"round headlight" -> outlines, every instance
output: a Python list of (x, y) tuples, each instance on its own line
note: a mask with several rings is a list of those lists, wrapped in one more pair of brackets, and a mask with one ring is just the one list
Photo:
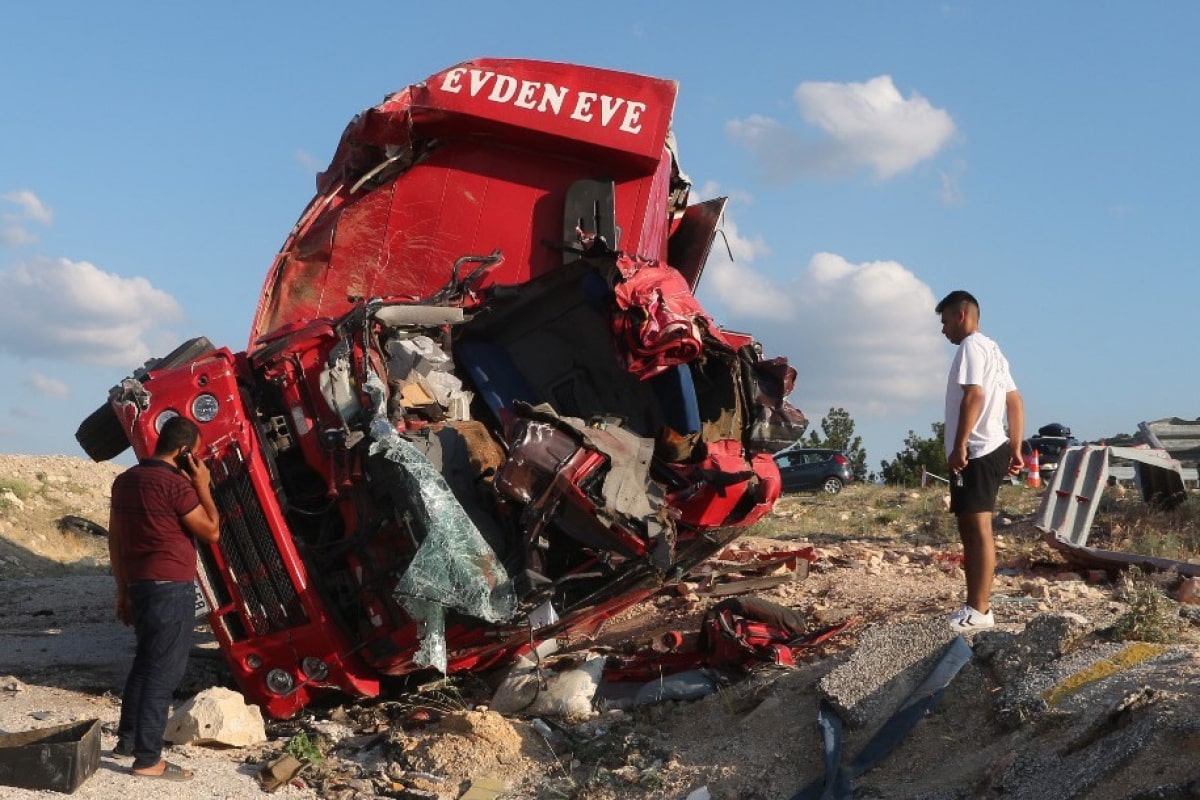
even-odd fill
[(303, 658), (301, 665), (301, 670), (308, 679), (318, 681), (324, 680), (329, 675), (329, 666), (323, 661), (316, 657), (311, 656)]
[(268, 689), (272, 692), (279, 695), (284, 695), (288, 693), (293, 689), (294, 681), (290, 673), (281, 669), (271, 669), (266, 676), (266, 684)]
[(211, 421), (216, 418), (219, 410), (219, 403), (217, 399), (214, 395), (208, 393), (204, 393), (197, 396), (193, 401), (191, 407), (192, 416), (199, 422), (206, 423)]
[(155, 432), (160, 434), (162, 429), (166, 422), (175, 417), (179, 416), (178, 412), (172, 409), (168, 409), (161, 412), (155, 419), (154, 424)]

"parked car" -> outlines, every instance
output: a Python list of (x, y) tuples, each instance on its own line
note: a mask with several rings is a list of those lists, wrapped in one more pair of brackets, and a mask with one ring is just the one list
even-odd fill
[(365, 697), (379, 694), (384, 679), (432, 669), (444, 674), (500, 667), (546, 641), (582, 634), (682, 577), (770, 510), (781, 491), (773, 443), (796, 439), (806, 420), (785, 401), (796, 374), (783, 358), (765, 359), (751, 335), (723, 330), (693, 296), (720, 221), (723, 199), (689, 204), (690, 184), (677, 162), (670, 127), (677, 86), (673, 81), (571, 65), (513, 59), (479, 59), (444, 70), (355, 116), (267, 276), (245, 351), (235, 351), (199, 337), (123, 379), (75, 434), (89, 457), (107, 461), (132, 446), (139, 458), (152, 454), (163, 421), (182, 414), (199, 424), (223, 529), (219, 544), (200, 546), (198, 578), (210, 627), (243, 694), (273, 717), (291, 717), (323, 691)]
[(836, 495), (847, 484), (854, 480), (850, 460), (843, 451), (832, 449), (802, 448), (790, 448), (773, 455), (780, 472), (783, 491), (818, 491)]
[(1068, 448), (1081, 445), (1080, 441), (1072, 436), (1070, 428), (1057, 422), (1039, 428), (1038, 434), (1028, 439), (1023, 443), (1022, 452), (1023, 458), (1035, 449), (1038, 454), (1040, 479), (1048, 484), (1056, 472), (1063, 454)]

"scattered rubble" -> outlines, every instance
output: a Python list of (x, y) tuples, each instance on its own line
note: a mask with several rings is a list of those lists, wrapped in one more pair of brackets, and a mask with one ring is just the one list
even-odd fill
[[(268, 723), (263, 743), (232, 747), (173, 745), (170, 756), (197, 771), (196, 788), (215, 782), (205, 796), (234, 797), (271, 793), (273, 798), (370, 798), (642, 800), (769, 800), (792, 796), (825, 772), (818, 714), (823, 696), (861, 714), (843, 730), (845, 762), (850, 762), (905, 701), (951, 640), (940, 624), (962, 589), (954, 552), (943, 545), (839, 536), (805, 543), (746, 538), (740, 559), (753, 553), (769, 562), (776, 553), (811, 545), (817, 557), (803, 575), (741, 597), (760, 597), (798, 611), (812, 628), (859, 616), (845, 631), (815, 647), (797, 650), (795, 667), (764, 664), (690, 701), (657, 697), (653, 703), (587, 710), (578, 715), (531, 714), (526, 707), (500, 713), (496, 694), (502, 675), (391, 688), (385, 698), (356, 705), (322, 705), (286, 723)], [(1066, 566), (1020, 520), (1004, 532), (996, 588), (997, 628), (972, 638), (973, 657), (946, 688), (940, 703), (872, 770), (854, 778), (855, 796), (896, 798), (1069, 797), (1104, 800), (1192, 797), (1197, 788), (1200, 730), (1195, 687), (1200, 685), (1200, 605), (1169, 603), (1180, 625), (1175, 641), (1160, 644), (1112, 640), (1114, 625), (1132, 609), (1122, 581)], [(124, 662), (131, 655), (132, 634), (111, 620), (109, 577), (94, 571), (81, 577), (25, 578), (7, 573), (0, 582), (0, 731), (23, 731), (99, 718), (105, 726), (101, 766), (82, 790), (90, 800), (132, 800), (124, 763), (110, 757)], [(690, 644), (707, 610), (725, 598), (694, 589), (667, 593), (619, 614), (589, 635), (562, 640), (557, 653), (543, 652), (535, 682), (582, 667), (586, 651), (614, 659), (645, 650), (671, 657)], [(195, 654), (185, 683), (189, 696), (225, 683), (219, 658)], [(1181, 601), (1186, 581), (1166, 573), (1146, 581), (1145, 590)], [(102, 541), (92, 534), (57, 531), (63, 507), (47, 503), (42, 534)], [(776, 576), (741, 571), (719, 576), (729, 582)], [(13, 787), (17, 800), (41, 796)], [(785, 503), (779, 514), (786, 518), (797, 506)], [(852, 502), (856, 494), (845, 491), (837, 502)]]

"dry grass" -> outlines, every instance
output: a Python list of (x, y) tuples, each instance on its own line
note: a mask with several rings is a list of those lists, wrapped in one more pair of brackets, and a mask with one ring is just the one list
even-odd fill
[(1113, 549), (1184, 561), (1200, 559), (1200, 495), (1194, 493), (1178, 508), (1166, 512), (1153, 510), (1131, 492), (1121, 499), (1107, 498), (1099, 507), (1089, 538), (1089, 545), (1104, 549)]
[[(867, 541), (902, 543), (912, 546), (948, 547), (958, 540), (953, 516), (946, 509), (946, 491), (940, 488), (911, 489), (870, 485), (853, 485), (836, 495), (798, 493), (782, 496), (773, 514), (750, 528), (748, 535), (779, 539), (802, 539), (816, 542)], [(1007, 485), (1001, 488), (997, 506), (999, 515), (1018, 522), (1030, 519), (1040, 502), (1040, 492)]]
[(1179, 615), (1179, 607), (1152, 578), (1135, 567), (1129, 570), (1123, 578), (1119, 594), (1121, 600), (1127, 604), (1129, 610), (1117, 620), (1112, 630), (1112, 636), (1115, 640), (1166, 643), (1177, 641), (1183, 624)]
[[(802, 539), (817, 542), (834, 542), (851, 540), (902, 543), (912, 546), (946, 547), (958, 543), (954, 520), (945, 507), (946, 491), (942, 488), (909, 489), (869, 485), (853, 485), (836, 495), (798, 493), (783, 496), (772, 514), (746, 531), (749, 535), (780, 539)], [(1088, 541), (1089, 546), (1144, 554), (1185, 561), (1200, 559), (1200, 495), (1193, 494), (1181, 507), (1168, 512), (1153, 510), (1131, 490), (1121, 499), (1106, 497), (1099, 505)], [(1015, 524), (1030, 523), (1036, 515), (1045, 490), (1033, 490), (1022, 486), (1002, 485), (997, 503), (997, 515)]]

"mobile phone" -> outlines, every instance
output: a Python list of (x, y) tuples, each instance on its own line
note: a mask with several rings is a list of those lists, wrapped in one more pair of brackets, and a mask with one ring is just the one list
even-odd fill
[(179, 452), (175, 459), (176, 466), (185, 472), (190, 472), (191, 468), (191, 462), (190, 460), (191, 452), (190, 448), (185, 448)]

